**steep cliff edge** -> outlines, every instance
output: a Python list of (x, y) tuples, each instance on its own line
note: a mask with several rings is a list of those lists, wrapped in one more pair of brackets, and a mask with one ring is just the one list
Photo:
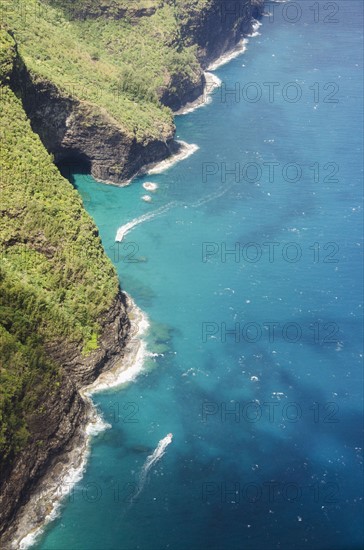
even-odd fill
[(203, 70), (210, 62), (239, 41), (242, 32), (250, 32), (252, 16), (258, 16), (261, 5), (259, 0), (235, 1), (235, 12), (227, 14), (225, 0), (140, 0), (138, 6), (125, 0), (76, 0), (71, 14), (64, 8), (71, 4), (63, 0), (12, 2), (0, 0), (6, 26), (0, 33), (1, 136), (3, 144), (0, 159), (1, 176), (0, 277), (0, 537), (2, 547), (6, 548), (13, 532), (14, 521), (46, 471), (82, 437), (80, 430), (89, 412), (78, 390), (122, 358), (129, 327), (125, 298), (119, 287), (115, 271), (104, 253), (95, 225), (83, 209), (80, 198), (69, 183), (61, 177), (53, 162), (73, 161), (86, 163), (95, 178), (120, 184), (126, 182), (148, 163), (163, 160), (178, 149), (174, 136), (173, 111), (202, 94), (205, 82)]
[(94, 178), (101, 181), (116, 183), (127, 182), (146, 165), (162, 160), (179, 150), (179, 146), (173, 139), (175, 129), (172, 123), (161, 126), (158, 136), (146, 136), (139, 140), (127, 130), (104, 109), (87, 101), (80, 101), (76, 97), (61, 92), (53, 82), (37, 78), (27, 69), (20, 59), (10, 85), (22, 99), (24, 108), (32, 124), (32, 128), (39, 136), (48, 152), (52, 154), (56, 164), (69, 163), (83, 163), (88, 166)]
[(249, 34), (252, 29), (252, 19), (261, 17), (263, 10), (263, 0), (235, 0), (227, 2), (226, 0), (175, 0), (180, 12), (178, 16), (181, 37), (185, 46), (197, 45), (196, 55), (202, 67), (206, 68), (209, 64), (230, 49), (234, 48), (244, 34)]
[(96, 226), (83, 208), (81, 199), (68, 181), (61, 177), (37, 135), (32, 131), (20, 101), (9, 87), (17, 62), (17, 49), (14, 41), (8, 33), (0, 30), (0, 126), (1, 130), (0, 177), (1, 202), (0, 207), (0, 468), (0, 547), (7, 548), (16, 516), (37, 486), (38, 481), (54, 461), (72, 447), (88, 414), (89, 407), (80, 396), (79, 389), (94, 380), (101, 371), (112, 368), (122, 358), (129, 327), (125, 297), (120, 290), (115, 270), (103, 250)]
[[(64, 340), (45, 344), (47, 355), (59, 368), (57, 381), (48, 383), (46, 395), (36, 395), (33, 410), (27, 413), (27, 427), (29, 438), (24, 448), (2, 466), (0, 489), (0, 535), (1, 549), (12, 548), (12, 539), (18, 528), (18, 516), (33, 495), (37, 494), (39, 481), (54, 468), (59, 475), (55, 491), (62, 491), (62, 479), (65, 474), (62, 465), (68, 462), (76, 445), (81, 451), (85, 443), (85, 426), (93, 413), (88, 402), (81, 397), (79, 390), (88, 383), (93, 382), (101, 372), (112, 368), (115, 363), (122, 361), (124, 346), (127, 339), (129, 323), (124, 295), (119, 294), (105, 317), (100, 323), (101, 335), (99, 342), (99, 349), (86, 358), (77, 344)], [(27, 525), (32, 528), (42, 525), (46, 516), (50, 511), (48, 502), (44, 501), (35, 508), (34, 504), (25, 511)], [(43, 482), (47, 485), (47, 478)]]
[(202, 94), (205, 84), (203, 69), (211, 61), (236, 44), (243, 33), (251, 30), (252, 17), (259, 15), (262, 2), (258, 0), (240, 0), (228, 5), (225, 0), (139, 0), (135, 3), (124, 0), (81, 0), (71, 3), (65, 0), (27, 0), (20, 11), (17, 6), (7, 5), (4, 18), (16, 39), (20, 59), (11, 86), (21, 98), (34, 130), (41, 138), (47, 150), (54, 155), (56, 163), (84, 160), (95, 179), (121, 184), (126, 183), (146, 165), (162, 160), (177, 152), (180, 146), (174, 139), (175, 129), (172, 111), (176, 111)]

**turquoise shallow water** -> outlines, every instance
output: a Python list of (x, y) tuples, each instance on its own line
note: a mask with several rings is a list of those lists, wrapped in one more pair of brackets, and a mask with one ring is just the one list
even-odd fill
[[(303, 12), (295, 23), (288, 21), (296, 16), (281, 4), (266, 4), (275, 17), (263, 17), (260, 35), (250, 39), (246, 52), (215, 72), (223, 82), (222, 90), (216, 90), (209, 105), (177, 119), (177, 137), (200, 147), (196, 153), (163, 173), (139, 179), (125, 189), (99, 184), (88, 175), (74, 174), (75, 183), (98, 226), (106, 250), (119, 270), (121, 285), (150, 317), (149, 350), (160, 354), (147, 361), (145, 371), (127, 387), (95, 396), (95, 401), (111, 428), (94, 439), (87, 471), (64, 504), (61, 515), (47, 529), (37, 548), (42, 550), (181, 549), (360, 549), (362, 541), (362, 359), (361, 336), (362, 168), (360, 152), (362, 145), (362, 57), (361, 50), (362, 4), (357, 1), (335, 2), (340, 11), (335, 15), (319, 1), (320, 12), (310, 10), (311, 2), (295, 2)], [(164, 456), (151, 467), (145, 487), (133, 501), (140, 473), (147, 456), (170, 431), (174, 437)], [(159, 187), (150, 205), (142, 201), (142, 182), (155, 181)], [(140, 220), (119, 245), (114, 243), (117, 229), (135, 218)], [(303, 98), (291, 102), (300, 89)]]

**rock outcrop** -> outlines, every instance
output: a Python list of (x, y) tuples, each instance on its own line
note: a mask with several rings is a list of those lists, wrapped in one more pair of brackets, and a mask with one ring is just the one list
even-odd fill
[[(129, 323), (124, 295), (119, 293), (111, 309), (101, 322), (102, 332), (98, 349), (86, 357), (82, 353), (81, 347), (62, 341), (49, 343), (47, 350), (50, 358), (62, 367), (63, 374), (58, 388), (45, 396), (42, 404), (51, 414), (36, 416), (30, 423), (32, 442), (0, 473), (0, 527), (1, 549), (9, 546), (19, 512), (35, 490), (39, 481), (60, 458), (69, 452), (81, 436), (81, 431), (88, 413), (86, 404), (79, 392), (80, 388), (95, 380), (100, 373), (112, 367), (122, 356), (129, 329)], [(55, 84), (31, 73), (14, 49), (16, 60), (10, 79), (10, 86), (22, 99), (24, 108), (31, 122), (33, 131), (39, 135), (46, 149), (53, 154), (56, 163), (71, 162), (86, 164), (96, 179), (122, 184), (128, 181), (147, 164), (160, 161), (177, 152), (179, 146), (174, 140), (174, 124), (159, 129), (159, 137), (139, 141), (118, 124), (104, 109), (79, 99), (70, 94), (61, 93)], [(182, 41), (187, 46), (196, 45), (200, 68), (191, 75), (174, 74), (160, 91), (160, 102), (174, 110), (194, 100), (203, 92), (205, 81), (203, 70), (213, 60), (237, 44), (242, 34), (251, 31), (252, 17), (258, 17), (262, 7), (262, 0), (247, 0), (228, 3), (224, 0), (208, 0), (200, 11), (192, 2), (187, 2), (180, 23)], [(151, 9), (132, 13), (134, 18), (151, 16), (155, 12)], [(79, 16), (99, 17), (98, 4), (103, 8), (103, 3), (93, 2), (96, 11)], [(104, 15), (119, 19), (125, 15), (122, 9), (110, 15), (105, 6)], [(227, 10), (228, 4), (235, 8)]]
[[(67, 456), (77, 444), (82, 444), (84, 436), (83, 431), (89, 412), (89, 405), (81, 396), (79, 390), (96, 379), (100, 373), (112, 368), (116, 362), (121, 362), (130, 325), (128, 317), (125, 297), (123, 293), (119, 293), (109, 311), (101, 323), (103, 331), (98, 349), (86, 357), (82, 355), (82, 348), (65, 341), (54, 342), (48, 345), (47, 353), (57, 364), (62, 366), (62, 376), (59, 386), (43, 396), (39, 406), (46, 412), (42, 415), (36, 414), (29, 422), (29, 429), (32, 435), (31, 442), (1, 473), (0, 484), (0, 533), (1, 549), (11, 548), (11, 540), (17, 525), (17, 516), (36, 490), (38, 483), (48, 471), (59, 463), (67, 462)], [(45, 520), (41, 517), (40, 522)]]
[(142, 143), (123, 128), (104, 110), (93, 104), (78, 100), (71, 95), (62, 94), (53, 83), (36, 77), (29, 72), (22, 61), (18, 59), (17, 67), (13, 74), (11, 86), (22, 99), (24, 108), (31, 122), (33, 131), (39, 135), (45, 147), (54, 157), (56, 164), (67, 161), (68, 165), (81, 162), (88, 166), (93, 177), (98, 180), (115, 183), (126, 183), (147, 164), (160, 161), (178, 151), (179, 145), (173, 140), (175, 129), (174, 125), (164, 127), (160, 129), (160, 139), (146, 138)]
[(243, 35), (251, 32), (252, 28), (252, 19), (261, 17), (263, 10), (263, 0), (236, 0), (229, 2), (225, 0), (212, 0), (205, 3), (201, 11), (195, 10), (193, 4), (187, 3), (181, 23), (181, 35), (185, 45), (197, 45), (198, 49), (197, 56), (203, 68), (205, 68), (213, 61), (220, 57), (222, 54), (231, 49), (239, 42)]
[[(55, 84), (31, 73), (20, 58), (13, 79), (12, 86), (23, 99), (24, 108), (31, 121), (33, 130), (38, 134), (47, 150), (53, 154), (56, 163), (85, 163), (94, 178), (101, 181), (122, 184), (128, 183), (146, 165), (164, 160), (179, 150), (179, 146), (174, 139), (175, 129), (173, 122), (158, 129), (158, 137), (149, 137), (139, 140), (124, 128), (105, 110), (92, 103), (78, 100), (74, 95), (61, 92)], [(202, 94), (206, 83), (203, 70), (211, 62), (236, 45), (244, 34), (252, 31), (252, 17), (259, 17), (262, 11), (262, 0), (239, 0), (232, 2), (221, 0), (209, 0), (200, 7), (194, 3), (183, 2), (178, 21), (180, 28), (180, 39), (184, 46), (197, 46), (197, 57), (200, 64), (186, 74), (177, 72), (167, 76), (167, 81), (159, 91), (159, 102), (175, 111), (180, 110), (183, 105), (193, 102)], [(72, 11), (72, 16), (78, 18), (102, 16), (117, 19), (123, 16), (124, 11), (113, 2), (100, 3), (95, 1), (89, 14), (82, 6)], [(139, 9), (131, 6), (128, 10), (128, 17), (132, 15), (134, 19), (153, 15), (157, 8)], [(64, 2), (55, 0), (53, 4), (64, 6)]]

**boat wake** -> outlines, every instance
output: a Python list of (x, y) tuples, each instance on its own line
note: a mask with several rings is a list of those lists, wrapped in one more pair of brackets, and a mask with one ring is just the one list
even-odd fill
[(214, 192), (208, 195), (203, 197), (196, 201), (192, 203), (186, 205), (192, 208), (197, 208), (206, 204), (216, 199), (221, 197), (225, 194), (232, 188), (233, 184), (223, 187), (221, 187)]
[(232, 185), (227, 185), (229, 186), (219, 188), (218, 190), (191, 203), (184, 203), (180, 201), (173, 201), (151, 212), (142, 215), (125, 224), (118, 229), (115, 239), (116, 242), (121, 242), (128, 233), (137, 226), (141, 224), (152, 220), (164, 214), (173, 208), (180, 207), (188, 207), (197, 208), (222, 196), (231, 189)]
[(164, 455), (166, 451), (167, 446), (172, 442), (173, 436), (170, 432), (167, 436), (160, 440), (156, 448), (152, 454), (148, 456), (142, 468), (139, 478), (137, 489), (131, 500), (130, 506), (135, 501), (143, 489), (148, 479), (149, 472), (152, 468)]
[(121, 242), (128, 233), (138, 225), (152, 220), (157, 217), (165, 213), (178, 204), (175, 200), (151, 212), (147, 213), (132, 220), (119, 228), (116, 235), (115, 240), (117, 242)]

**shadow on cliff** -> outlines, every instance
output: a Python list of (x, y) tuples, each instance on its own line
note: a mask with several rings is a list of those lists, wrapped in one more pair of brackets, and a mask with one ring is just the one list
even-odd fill
[(59, 170), (63, 177), (67, 179), (70, 183), (76, 187), (76, 183), (74, 175), (77, 174), (91, 175), (91, 163), (89, 158), (85, 155), (81, 153), (73, 153), (60, 159), (56, 164)]

